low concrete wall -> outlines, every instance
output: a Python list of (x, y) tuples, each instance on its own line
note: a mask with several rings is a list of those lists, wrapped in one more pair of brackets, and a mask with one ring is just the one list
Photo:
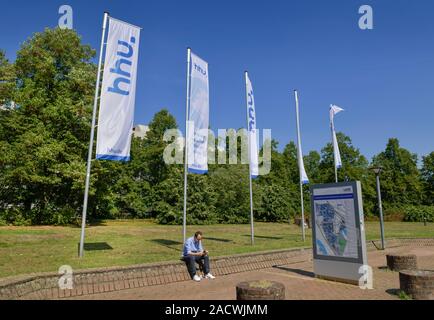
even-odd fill
[[(167, 262), (121, 267), (84, 270), (75, 271), (73, 275), (73, 289), (59, 289), (59, 283), (60, 275), (56, 273), (45, 273), (0, 280), (0, 299), (58, 299), (141, 287), (158, 285), (190, 280), (185, 263), (180, 261), (178, 262)], [(211, 270), (214, 275), (219, 276), (267, 268), (277, 265), (284, 265), (290, 263), (306, 261), (313, 255), (311, 249), (294, 249), (288, 250), (271, 251), (215, 258), (211, 260)]]

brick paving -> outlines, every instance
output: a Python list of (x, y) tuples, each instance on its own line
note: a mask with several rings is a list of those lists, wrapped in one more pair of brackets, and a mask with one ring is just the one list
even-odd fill
[[(262, 280), (268, 280), (280, 282), (285, 285), (285, 291), (286, 299), (295, 299), (299, 300), (310, 299), (343, 300), (347, 299), (356, 300), (381, 300), (398, 299), (396, 292), (399, 288), (399, 273), (387, 270), (386, 265), (386, 254), (413, 254), (417, 255), (419, 269), (434, 270), (434, 246), (426, 246), (415, 243), (388, 248), (384, 251), (368, 251), (368, 264), (373, 268), (374, 280), (374, 290), (362, 290), (357, 286), (318, 279), (314, 277), (311, 259), (307, 257), (306, 261), (295, 261), (271, 267), (262, 261), (264, 268), (240, 273), (222, 275), (213, 280), (204, 280), (199, 283), (188, 281), (176, 282), (163, 284), (162, 276), (155, 274), (155, 278), (150, 278), (155, 286), (142, 286), (133, 282), (118, 281), (113, 285), (117, 288), (127, 288), (121, 291), (109, 292), (102, 285), (97, 285), (96, 293), (85, 292), (80, 296), (73, 297), (70, 299), (114, 299), (127, 300), (132, 299), (155, 300), (230, 300), (235, 299), (235, 288), (236, 284), (243, 281)], [(183, 280), (187, 280), (184, 273)]]

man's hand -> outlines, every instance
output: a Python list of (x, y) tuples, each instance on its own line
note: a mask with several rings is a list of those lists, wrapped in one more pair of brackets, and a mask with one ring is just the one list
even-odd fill
[(209, 252), (206, 250), (199, 252), (189, 252), (188, 254), (192, 256), (207, 256)]

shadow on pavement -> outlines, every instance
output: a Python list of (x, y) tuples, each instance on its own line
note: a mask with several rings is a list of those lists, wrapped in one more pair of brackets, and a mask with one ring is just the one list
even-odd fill
[(388, 289), (384, 291), (389, 294), (394, 296), (398, 296), (399, 298), (400, 289), (392, 288), (393, 289)]
[(379, 270), (392, 271), (387, 267), (389, 266), (379, 266), (378, 268)]
[(295, 273), (308, 277), (314, 278), (315, 276), (316, 275), (312, 272), (300, 269), (297, 269), (280, 266), (273, 266), (273, 268), (274, 268), (290, 272)]

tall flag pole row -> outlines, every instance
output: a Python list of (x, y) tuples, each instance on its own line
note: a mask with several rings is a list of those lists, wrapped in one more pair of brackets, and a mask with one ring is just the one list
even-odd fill
[[(87, 211), (94, 137), (96, 118), (98, 110), (98, 99), (100, 101), (96, 155), (96, 160), (108, 160), (125, 162), (130, 160), (130, 150), (133, 127), (137, 70), (140, 35), (141, 28), (110, 17), (108, 13), (104, 13), (102, 33), (95, 92), (87, 166), (84, 198), (83, 205), (81, 233), (79, 251), (79, 258), (83, 257), (84, 251), (85, 231)], [(103, 76), (100, 95), (100, 87), (103, 58), (104, 42), (108, 23), (108, 31)]]
[(253, 89), (252, 84), (249, 77), (247, 70), (245, 73), (246, 94), (247, 116), (247, 125), (248, 147), (249, 169), (249, 176), (250, 198), (250, 213), (251, 235), (251, 244), (254, 245), (254, 226), (253, 203), (252, 180), (259, 176), (259, 167), (258, 146), (256, 124), (256, 120), (255, 103)]
[(299, 101), (298, 94), (297, 90), (294, 91), (295, 97), (295, 105), (296, 117), (297, 139), (297, 153), (299, 172), (299, 184), (300, 190), (301, 212), (301, 219), (302, 237), (305, 242), (305, 223), (304, 206), (303, 189), (303, 185), (308, 184), (309, 180), (306, 173), (304, 165), (302, 149), (301, 140), (300, 126), (299, 111)]
[(187, 90), (186, 117), (185, 161), (184, 166), (184, 197), (183, 220), (183, 238), (185, 243), (186, 237), (187, 215), (187, 201), (188, 173), (197, 174), (206, 174), (208, 171), (208, 138), (209, 116), (209, 84), (208, 63), (195, 54), (188, 47), (187, 52)]
[(342, 111), (344, 111), (344, 109), (332, 104), (330, 107), (330, 123), (332, 138), (333, 149), (334, 155), (334, 162), (335, 178), (335, 182), (338, 183), (338, 173), (337, 175), (338, 169), (342, 168), (342, 162), (337, 139), (335, 127), (334, 123), (334, 119), (335, 115)]
[[(141, 28), (110, 17), (108, 13), (104, 13), (102, 32), (93, 110), (88, 154), (79, 251), (79, 258), (83, 257), (84, 251), (85, 231), (91, 172), (91, 167), (96, 120), (99, 100), (98, 129), (96, 148), (96, 160), (109, 160), (126, 162), (130, 160), (130, 151), (133, 128), (137, 72), (140, 36)], [(209, 84), (208, 63), (187, 48), (187, 83), (186, 106), (186, 125), (184, 166), (183, 237), (186, 241), (188, 173), (195, 174), (206, 174), (208, 170), (208, 137), (209, 115)], [(250, 206), (251, 243), (254, 244), (254, 225), (252, 179), (259, 177), (259, 148), (256, 121), (255, 103), (252, 83), (246, 70), (245, 75), (249, 172)], [(305, 227), (303, 193), (303, 185), (309, 183), (304, 165), (301, 141), (298, 91), (294, 90), (295, 99), (297, 134), (297, 153), (300, 181), (300, 190), (302, 221), (301, 223), (303, 240), (305, 242)], [(330, 105), (330, 123), (334, 155), (335, 181), (338, 182), (337, 170), (342, 167), (342, 163), (334, 123), (334, 116), (344, 110), (336, 105)], [(103, 71), (102, 68), (104, 47), (106, 46)], [(107, 42), (104, 41), (108, 24)], [(103, 74), (101, 84), (101, 76), (102, 70)]]

